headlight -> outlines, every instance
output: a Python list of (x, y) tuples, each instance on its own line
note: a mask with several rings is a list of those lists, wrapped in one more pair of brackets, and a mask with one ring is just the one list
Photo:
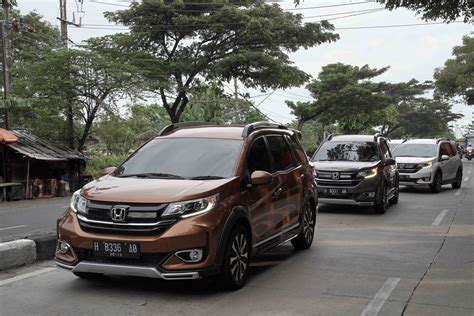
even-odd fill
[(187, 201), (170, 203), (164, 212), (163, 211), (162, 217), (177, 216), (184, 218), (205, 213), (209, 211), (215, 207), (217, 200), (218, 196), (217, 194), (206, 198)]
[(83, 198), (80, 194), (80, 190), (77, 190), (73, 195), (71, 199), (70, 207), (75, 213), (79, 212), (80, 213), (86, 213), (87, 201), (88, 203), (87, 199)]
[(370, 178), (375, 177), (377, 175), (378, 171), (378, 167), (375, 167), (367, 170), (361, 171), (357, 174), (357, 177)]
[(417, 164), (415, 168), (417, 169), (428, 168), (432, 167), (433, 162), (432, 161), (428, 161), (428, 162)]

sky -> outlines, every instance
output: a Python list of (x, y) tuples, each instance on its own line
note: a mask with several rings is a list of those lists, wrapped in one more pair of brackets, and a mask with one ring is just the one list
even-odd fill
[[(343, 14), (324, 17), (325, 19), (338, 18), (330, 21), (336, 27), (336, 31), (340, 36), (340, 40), (290, 54), (290, 58), (298, 67), (316, 78), (322, 66), (338, 62), (360, 66), (367, 64), (371, 67), (379, 68), (389, 66), (389, 71), (373, 80), (385, 81), (395, 83), (409, 80), (414, 78), (419, 81), (432, 80), (435, 68), (442, 67), (445, 61), (452, 56), (452, 47), (462, 44), (462, 37), (474, 31), (473, 26), (465, 23), (437, 24), (427, 24), (413, 12), (405, 9), (369, 11), (364, 10), (384, 8), (377, 3), (360, 3), (365, 0), (305, 0), (292, 12), (304, 14), (306, 22), (314, 22), (323, 18), (317, 16), (348, 12)], [(76, 17), (83, 14), (82, 23), (84, 27), (79, 28), (72, 26), (68, 28), (70, 40), (77, 44), (86, 39), (124, 31), (124, 27), (111, 24), (103, 16), (103, 12), (125, 9), (131, 0), (83, 0), (82, 13), (76, 13)], [(261, 111), (273, 120), (282, 123), (288, 123), (294, 119), (284, 100), (301, 101), (311, 101), (309, 93), (303, 86), (284, 90), (276, 90), (270, 95), (251, 98)], [(35, 11), (40, 14), (53, 25), (59, 25), (59, 0), (18, 0), (18, 7), (22, 12)], [(455, 131), (459, 137), (463, 127), (473, 121), (474, 108), (461, 104), (453, 105), (453, 111), (464, 114), (464, 118), (454, 123)], [(67, 0), (68, 8), (68, 20), (73, 21), (73, 12), (81, 11), (75, 0)], [(293, 1), (284, 0), (278, 3), (285, 9), (295, 9)], [(256, 96), (263, 92), (240, 87), (240, 92)], [(372, 28), (359, 28), (363, 27), (404, 25), (409, 24), (424, 24), (415, 26)], [(229, 83), (226, 88), (227, 92), (231, 92), (233, 84)], [(355, 27), (359, 29), (346, 29)]]

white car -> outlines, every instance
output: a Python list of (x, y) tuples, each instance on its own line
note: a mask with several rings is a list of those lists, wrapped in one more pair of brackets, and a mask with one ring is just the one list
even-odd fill
[(400, 185), (416, 187), (429, 187), (432, 193), (439, 193), (443, 184), (451, 184), (453, 188), (460, 188), (462, 183), (463, 166), (456, 149), (453, 143), (448, 140), (442, 139), (412, 139), (402, 143), (395, 148), (393, 154), (396, 158), (397, 166), (399, 173)]

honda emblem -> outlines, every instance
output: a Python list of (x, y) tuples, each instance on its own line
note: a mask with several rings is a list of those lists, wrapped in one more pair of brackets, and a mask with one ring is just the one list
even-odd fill
[(340, 176), (339, 172), (332, 172), (332, 179), (335, 180), (339, 180)]
[(125, 221), (127, 217), (128, 209), (128, 207), (124, 206), (114, 206), (111, 210), (111, 217), (112, 221), (117, 222), (125, 222)]

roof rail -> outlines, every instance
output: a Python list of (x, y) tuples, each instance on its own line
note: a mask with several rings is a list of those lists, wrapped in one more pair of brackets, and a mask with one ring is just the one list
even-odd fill
[(290, 130), (294, 132), (301, 141), (302, 138), (302, 134), (300, 130), (291, 128)]
[(436, 142), (437, 144), (442, 141), (450, 141), (450, 139), (446, 138), (438, 138)]
[(378, 138), (379, 137), (383, 136), (379, 133), (375, 133), (377, 134), (374, 134), (374, 142), (377, 142)]
[(281, 124), (273, 123), (262, 121), (263, 122), (258, 122), (247, 124), (244, 128), (242, 133), (242, 137), (246, 137), (250, 135), (253, 132), (260, 129), (282, 129), (287, 130), (289, 129), (285, 126)]
[(180, 123), (175, 123), (168, 125), (161, 130), (158, 134), (157, 136), (162, 136), (167, 134), (174, 130), (182, 128), (198, 127), (207, 126), (223, 126), (215, 123), (205, 122), (178, 122)]
[(327, 141), (331, 140), (334, 136), (344, 135), (340, 133), (335, 133), (333, 134), (329, 134), (327, 138), (326, 137), (326, 141)]

